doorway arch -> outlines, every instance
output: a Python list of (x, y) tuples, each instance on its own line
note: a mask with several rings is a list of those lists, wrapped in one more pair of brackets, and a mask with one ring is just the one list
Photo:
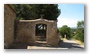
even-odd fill
[(45, 24), (39, 23), (41, 24), (36, 24), (35, 29), (35, 36), (37, 37), (37, 41), (46, 41), (47, 29), (47, 25)]

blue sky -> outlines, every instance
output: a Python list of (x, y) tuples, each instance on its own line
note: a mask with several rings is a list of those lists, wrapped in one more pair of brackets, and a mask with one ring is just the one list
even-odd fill
[(58, 8), (61, 9), (61, 15), (59, 15), (58, 20), (58, 24), (57, 22), (58, 26), (58, 27), (62, 27), (64, 25), (68, 25), (70, 27), (76, 27), (77, 26), (77, 22), (80, 21), (84, 20), (84, 4), (57, 4), (59, 5)]

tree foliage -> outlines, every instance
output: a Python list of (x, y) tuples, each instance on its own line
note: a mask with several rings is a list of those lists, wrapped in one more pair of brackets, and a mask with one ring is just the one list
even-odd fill
[(66, 38), (69, 39), (71, 38), (71, 28), (66, 25), (62, 26), (59, 30), (59, 31), (63, 38), (66, 34)]
[(75, 34), (73, 38), (74, 38), (83, 42), (84, 42), (84, 21), (79, 21), (77, 24), (76, 34)]
[(53, 20), (57, 20), (57, 18), (60, 14), (61, 13), (59, 8), (58, 10), (58, 4), (12, 4), (13, 8), (15, 9), (17, 14), (17, 18), (22, 18), (28, 20), (33, 19), (37, 19), (41, 17), (41, 15), (44, 19)]
[(77, 26), (77, 28), (83, 28), (84, 26), (84, 21), (78, 21)]

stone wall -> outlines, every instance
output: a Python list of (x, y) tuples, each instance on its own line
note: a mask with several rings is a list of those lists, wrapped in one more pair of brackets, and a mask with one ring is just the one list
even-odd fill
[(4, 4), (4, 48), (9, 48), (12, 44), (14, 41), (14, 22), (16, 15), (15, 11), (13, 9), (10, 5)]
[[(15, 32), (16, 32), (15, 37), (15, 43), (17, 43), (28, 44), (33, 45), (34, 44), (34, 40), (33, 33), (34, 35), (33, 30), (33, 28), (32, 23), (28, 22), (16, 21), (16, 25)], [(24, 21), (26, 21), (25, 19)]]
[(49, 32), (47, 39), (47, 44), (50, 45), (54, 46), (58, 46), (58, 44), (60, 40), (59, 33), (57, 31), (57, 27), (56, 23), (52, 23), (52, 26), (47, 27), (50, 28), (48, 30), (48, 34)]
[(30, 44), (35, 44), (35, 41), (37, 41), (37, 36), (35, 34), (35, 28), (36, 24), (46, 24), (47, 25), (46, 38), (47, 45), (57, 46), (60, 40), (59, 35), (58, 37), (57, 27), (57, 23), (55, 21), (51, 21), (43, 19), (38, 19), (34, 20), (20, 20), (16, 22), (16, 30), (15, 28), (16, 32), (15, 30), (16, 34), (15, 33), (16, 37), (15, 35), (16, 39), (15, 42), (18, 43), (22, 43), (27, 44), (25, 43)]

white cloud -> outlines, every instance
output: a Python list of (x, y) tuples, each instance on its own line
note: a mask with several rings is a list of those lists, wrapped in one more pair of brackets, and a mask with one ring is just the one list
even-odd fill
[(62, 18), (58, 17), (57, 27), (58, 26), (59, 27), (63, 27), (61, 26), (66, 25), (70, 27), (76, 27), (77, 26), (77, 22), (80, 20), (66, 18)]

